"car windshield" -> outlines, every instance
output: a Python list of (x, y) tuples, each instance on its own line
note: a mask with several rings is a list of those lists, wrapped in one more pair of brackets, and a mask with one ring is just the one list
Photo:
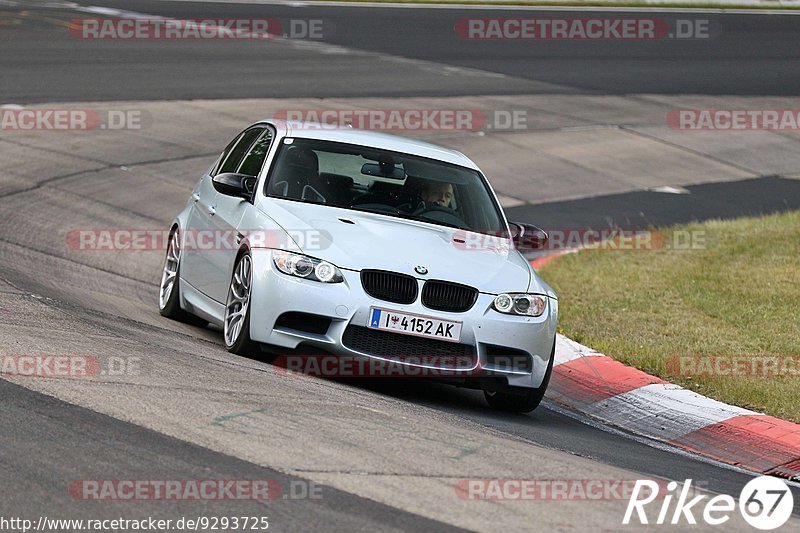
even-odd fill
[(474, 170), (430, 159), (368, 147), (309, 139), (287, 138), (281, 146), (267, 181), (266, 192), (268, 196), (380, 214), (506, 237), (506, 231), (500, 211), (483, 177)]

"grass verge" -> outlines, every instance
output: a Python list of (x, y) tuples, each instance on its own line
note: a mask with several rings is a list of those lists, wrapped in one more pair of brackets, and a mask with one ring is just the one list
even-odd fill
[[(663, 230), (665, 247), (656, 251), (610, 251), (588, 250), (562, 257), (544, 267), (540, 273), (559, 293), (560, 332), (613, 358), (712, 398), (800, 423), (800, 243), (800, 211), (769, 216), (678, 226)], [(680, 250), (669, 243), (686, 241), (690, 231), (697, 249)]]

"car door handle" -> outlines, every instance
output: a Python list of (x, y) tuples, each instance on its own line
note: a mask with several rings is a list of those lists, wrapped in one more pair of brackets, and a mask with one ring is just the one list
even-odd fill
[(200, 194), (195, 192), (191, 196), (191, 200), (196, 203), (197, 202), (200, 200)]
[(216, 207), (214, 206), (209, 206), (208, 209), (208, 213), (210, 216), (214, 216), (216, 212)]

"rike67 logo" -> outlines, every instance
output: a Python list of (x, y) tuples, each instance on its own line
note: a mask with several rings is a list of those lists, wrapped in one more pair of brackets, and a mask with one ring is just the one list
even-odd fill
[[(682, 485), (674, 481), (669, 482), (666, 487), (666, 494), (659, 494), (660, 487), (656, 482), (648, 480), (637, 480), (630, 498), (622, 523), (626, 525), (633, 523), (662, 525), (697, 524), (700, 517), (707, 524), (714, 526), (722, 525), (729, 522), (737, 507), (743, 518), (750, 526), (760, 530), (773, 530), (785, 524), (791, 516), (794, 504), (792, 492), (783, 480), (770, 476), (760, 476), (749, 481), (740, 492), (738, 504), (732, 496), (725, 494), (716, 495), (705, 501), (709, 496), (704, 494), (696, 495), (690, 499), (692, 480), (688, 479)], [(660, 500), (657, 517), (649, 516), (645, 507), (656, 500)]]

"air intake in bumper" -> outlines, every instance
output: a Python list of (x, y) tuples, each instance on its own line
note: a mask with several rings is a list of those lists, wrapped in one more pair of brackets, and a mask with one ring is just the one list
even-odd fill
[(420, 364), (439, 368), (467, 370), (473, 368), (476, 364), (477, 358), (474, 347), (470, 345), (443, 341), (421, 337), (376, 330), (364, 327), (351, 325), (346, 328), (343, 338), (343, 344), (350, 349), (367, 354), (409, 363)]

